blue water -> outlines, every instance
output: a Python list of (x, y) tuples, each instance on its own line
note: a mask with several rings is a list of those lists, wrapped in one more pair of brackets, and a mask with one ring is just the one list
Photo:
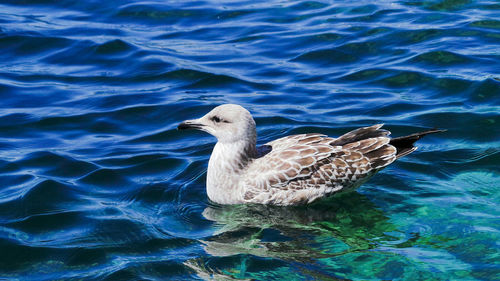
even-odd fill
[[(93, 1), (7, 0), (0, 3), (0, 278), (26, 280), (80, 279), (101, 280), (230, 280), (500, 280), (500, 4), (496, 1), (264, 1)], [(208, 201), (205, 190), (206, 166), (215, 139), (200, 132), (175, 130), (182, 120), (196, 118), (223, 103), (238, 103), (249, 109), (256, 119), (260, 144), (288, 134), (314, 132), (337, 136), (356, 127), (382, 123), (397, 136), (435, 127), (449, 130), (420, 140), (419, 150), (389, 166), (356, 191), (309, 207), (216, 206)]]

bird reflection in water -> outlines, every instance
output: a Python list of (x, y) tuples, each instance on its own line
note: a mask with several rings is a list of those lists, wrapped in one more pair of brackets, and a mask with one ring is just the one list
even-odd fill
[[(187, 265), (196, 271), (198, 275), (213, 278), (221, 278), (227, 274), (219, 265), (226, 267), (229, 262), (236, 266), (241, 263), (242, 272), (233, 274), (238, 278), (242, 278), (248, 262), (253, 259), (270, 258), (307, 264), (323, 259), (333, 258), (352, 253), (368, 252), (378, 247), (379, 243), (398, 239), (388, 234), (397, 228), (390, 223), (388, 217), (363, 195), (355, 191), (330, 198), (308, 206), (290, 207), (280, 207), (264, 205), (216, 205), (208, 206), (203, 212), (203, 216), (208, 220), (215, 222), (215, 233), (209, 238), (202, 241), (204, 250), (210, 256), (187, 261)], [(223, 258), (225, 262), (217, 262), (216, 258)], [(325, 279), (332, 276), (317, 276)]]

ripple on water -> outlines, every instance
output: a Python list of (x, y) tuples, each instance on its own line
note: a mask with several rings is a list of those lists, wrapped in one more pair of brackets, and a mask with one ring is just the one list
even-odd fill
[[(201, 279), (312, 279), (491, 280), (497, 276), (500, 233), (498, 222), (499, 104), (498, 43), (498, 4), (490, 1), (334, 2), (305, 1), (260, 3), (244, 1), (231, 2), (193, 1), (172, 3), (134, 2), (25, 1), (3, 1), (0, 8), (0, 183), (0, 276), (15, 279), (169, 279), (178, 280)], [(259, 144), (290, 134), (316, 132), (337, 136), (360, 126), (385, 123), (395, 137), (438, 126), (449, 131), (419, 140), (419, 150), (382, 171), (354, 193), (345, 194), (308, 207), (280, 208), (261, 206), (217, 206), (208, 201), (205, 190), (206, 167), (215, 139), (197, 131), (176, 131), (180, 121), (199, 117), (220, 103), (238, 103), (252, 111), (258, 124)]]
[(32, 216), (32, 215), (57, 212), (68, 209), (71, 209), (71, 205), (75, 204), (78, 205), (80, 199), (76, 192), (76, 188), (72, 188), (71, 185), (62, 183), (51, 179), (41, 181), (30, 187), (25, 187), (23, 194), (11, 200), (0, 205), (3, 210), (3, 214), (10, 219), (21, 219)]

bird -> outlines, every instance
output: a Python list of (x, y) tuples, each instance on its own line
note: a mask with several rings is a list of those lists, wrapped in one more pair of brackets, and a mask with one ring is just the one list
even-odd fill
[(178, 126), (177, 130), (194, 129), (203, 131), (215, 136), (217, 140), (210, 157), (207, 170), (206, 187), (208, 198), (218, 204), (259, 204), (284, 206), (305, 205), (335, 194), (354, 190), (376, 173), (396, 160), (413, 152), (417, 149), (413, 144), (425, 135), (446, 131), (441, 129), (432, 129), (400, 137), (390, 138), (390, 132), (382, 128), (383, 124), (378, 124), (353, 130), (336, 138), (317, 133), (308, 133), (285, 136), (256, 147), (257, 139), (256, 124), (250, 112), (242, 106), (235, 104), (224, 104), (216, 107), (200, 118), (181, 122)]

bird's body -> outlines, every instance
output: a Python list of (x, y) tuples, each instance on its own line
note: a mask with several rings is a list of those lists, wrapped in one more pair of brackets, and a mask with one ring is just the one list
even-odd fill
[(255, 123), (249, 112), (241, 106), (227, 104), (216, 108), (200, 119), (186, 121), (179, 126), (180, 129), (193, 128), (204, 130), (217, 137), (218, 141), (209, 160), (207, 178), (207, 195), (213, 201), (220, 204), (234, 204), (251, 203), (281, 205), (296, 205), (310, 203), (316, 200), (336, 193), (355, 189), (373, 175), (397, 159), (414, 151), (413, 143), (424, 135), (441, 131), (442, 130), (431, 130), (404, 137), (390, 139), (389, 131), (381, 129), (382, 125), (376, 125), (355, 130), (336, 138), (314, 133), (287, 136), (270, 142), (265, 145), (265, 152), (259, 152), (256, 146), (256, 136)]

